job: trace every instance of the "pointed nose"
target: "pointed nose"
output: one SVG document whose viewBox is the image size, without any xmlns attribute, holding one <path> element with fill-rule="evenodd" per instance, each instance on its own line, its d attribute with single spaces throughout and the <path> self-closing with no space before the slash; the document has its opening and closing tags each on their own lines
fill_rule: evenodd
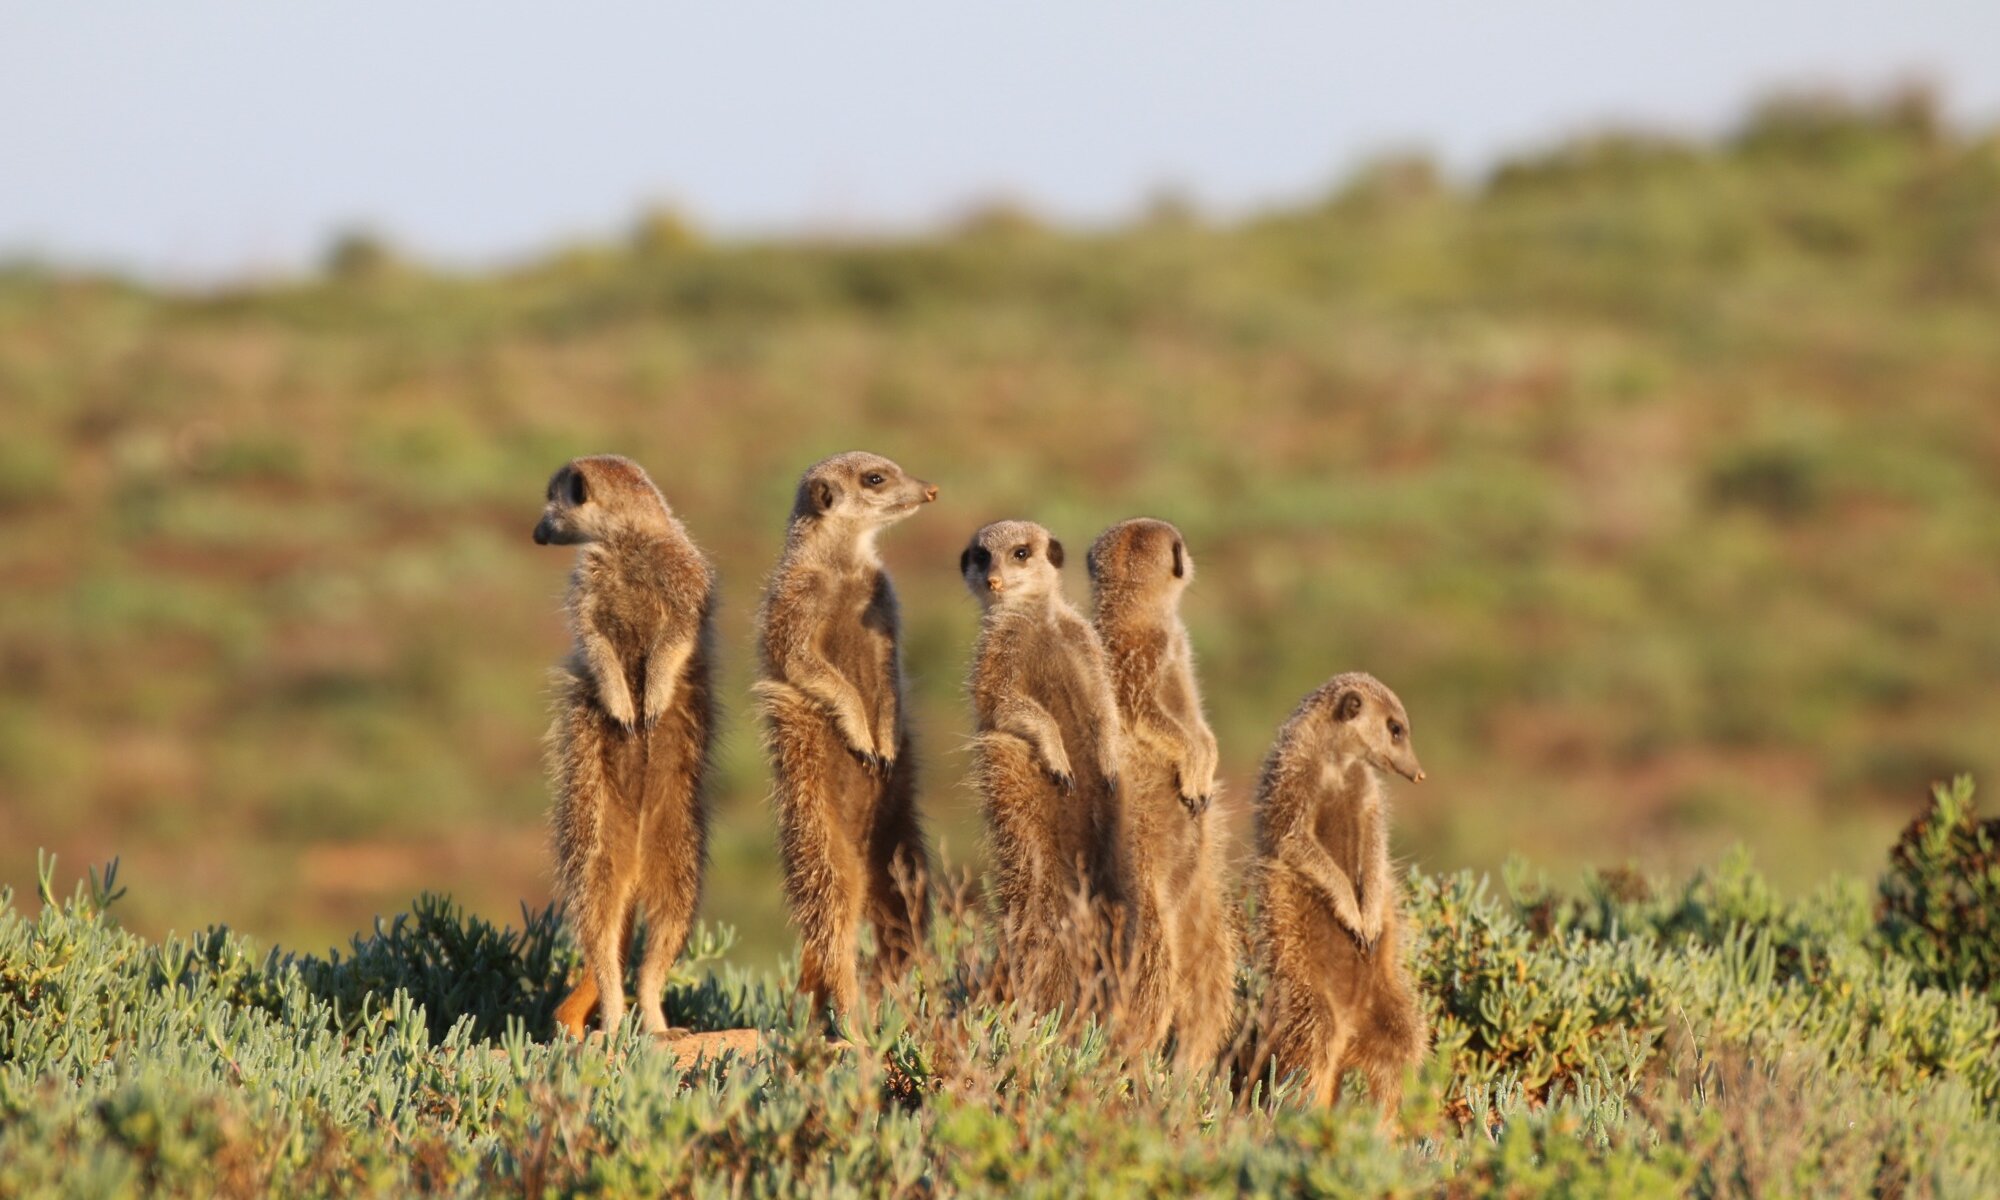
<svg viewBox="0 0 2000 1200">
<path fill-rule="evenodd" d="M 938 498 L 939 490 L 936 485 L 927 483 L 923 487 L 922 495 L 924 502 L 933 502 Z"/>
<path fill-rule="evenodd" d="M 533 540 L 538 545 L 548 545 L 548 531 L 546 522 L 538 522 L 533 531 Z"/>
<path fill-rule="evenodd" d="M 1426 773 L 1422 768 L 1418 768 L 1413 777 L 1413 782 L 1420 783 L 1424 782 L 1426 778 Z"/>
</svg>

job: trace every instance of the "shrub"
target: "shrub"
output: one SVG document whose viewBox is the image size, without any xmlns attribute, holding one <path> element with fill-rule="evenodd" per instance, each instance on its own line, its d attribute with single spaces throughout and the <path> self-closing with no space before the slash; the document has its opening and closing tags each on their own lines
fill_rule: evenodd
<svg viewBox="0 0 2000 1200">
<path fill-rule="evenodd" d="M 1886 946 L 1911 964 L 1919 982 L 1945 988 L 1968 988 L 1991 997 L 2000 981 L 2000 819 L 1979 820 L 1974 804 L 1972 779 L 1959 776 L 1949 785 L 1936 785 L 1929 808 L 1907 825 L 1890 853 L 1890 867 L 1879 882 L 1878 928 Z"/>
</svg>

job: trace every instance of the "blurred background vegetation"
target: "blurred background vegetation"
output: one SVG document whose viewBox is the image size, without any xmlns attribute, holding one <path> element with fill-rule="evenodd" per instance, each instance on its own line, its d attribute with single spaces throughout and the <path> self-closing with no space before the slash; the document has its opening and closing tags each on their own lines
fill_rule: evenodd
<svg viewBox="0 0 2000 1200">
<path fill-rule="evenodd" d="M 1034 516 L 1079 549 L 1107 522 L 1144 512 L 1181 525 L 1201 568 L 1186 604 L 1239 829 L 1266 740 L 1300 696 L 1336 669 L 1371 669 L 1405 698 L 1432 781 L 1398 789 L 1396 850 L 1434 871 L 1526 854 L 1557 871 L 1626 860 L 1677 869 L 1741 840 L 1774 878 L 1797 887 L 1835 870 L 1870 872 L 1935 778 L 2000 770 L 2000 133 L 1947 128 L 1925 95 L 1772 99 L 1713 145 L 1613 133 L 1555 146 L 1459 184 L 1419 157 L 1375 163 L 1314 205 L 1220 227 L 1169 195 L 1128 228 L 1079 234 L 1000 205 L 926 240 L 712 244 L 677 213 L 648 214 L 622 242 L 576 246 L 496 274 L 442 275 L 362 232 L 338 240 L 316 280 L 181 293 L 29 264 L 0 272 L 0 880 L 27 891 L 38 845 L 71 865 L 121 854 L 137 887 L 125 919 L 144 932 L 227 924 L 299 946 L 329 943 L 430 888 L 502 920 L 548 896 L 539 745 L 569 555 L 529 542 L 546 475 L 569 455 L 616 450 L 642 461 L 721 568 L 727 703 L 707 917 L 738 925 L 745 962 L 787 951 L 763 761 L 748 713 L 749 624 L 799 470 L 825 453 L 866 446 L 941 484 L 943 499 L 883 539 L 902 594 L 931 829 L 961 866 L 980 861 L 961 686 L 976 615 L 952 569 L 966 533 L 989 518 Z"/>
</svg>

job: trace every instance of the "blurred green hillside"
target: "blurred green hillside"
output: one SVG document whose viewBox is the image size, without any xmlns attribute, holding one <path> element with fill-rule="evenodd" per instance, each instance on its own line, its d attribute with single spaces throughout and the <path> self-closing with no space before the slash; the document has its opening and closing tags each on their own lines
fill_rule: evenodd
<svg viewBox="0 0 2000 1200">
<path fill-rule="evenodd" d="M 362 236 L 338 245 L 321 280 L 190 295 L 23 265 L 0 276 L 0 879 L 28 891 L 37 845 L 75 865 L 120 853 L 138 887 L 124 920 L 145 933 L 214 921 L 296 944 L 327 943 L 428 887 L 502 920 L 547 897 L 539 745 L 569 555 L 530 544 L 544 480 L 569 455 L 616 450 L 643 461 L 723 571 L 727 720 L 708 918 L 739 925 L 746 956 L 785 948 L 764 768 L 746 706 L 751 616 L 799 470 L 825 453 L 866 446 L 941 484 L 943 499 L 883 539 L 903 597 L 931 822 L 957 863 L 979 860 L 961 684 L 976 615 L 952 568 L 967 532 L 997 516 L 1032 515 L 1079 548 L 1110 520 L 1145 512 L 1180 524 L 1200 565 L 1187 607 L 1238 817 L 1269 735 L 1300 695 L 1336 669 L 1372 669 L 1404 696 L 1432 782 L 1399 790 L 1397 849 L 1435 872 L 1525 853 L 1555 868 L 1626 860 L 1677 870 L 1741 839 L 1781 883 L 1868 869 L 1931 779 L 2000 767 L 2000 135 L 1948 130 L 1921 96 L 1878 102 L 1775 100 L 1711 146 L 1616 134 L 1555 146 L 1459 187 L 1419 159 L 1378 163 L 1315 205 L 1218 228 L 1170 201 L 1122 230 L 1081 236 L 996 208 L 937 238 L 878 244 L 710 244 L 671 214 L 643 220 L 628 239 L 474 277 L 439 275 Z"/>
</svg>

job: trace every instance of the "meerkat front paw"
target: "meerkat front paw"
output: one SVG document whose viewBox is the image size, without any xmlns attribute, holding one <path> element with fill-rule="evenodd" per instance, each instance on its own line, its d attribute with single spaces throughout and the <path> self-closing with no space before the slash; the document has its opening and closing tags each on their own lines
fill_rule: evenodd
<svg viewBox="0 0 2000 1200">
<path fill-rule="evenodd" d="M 1058 749 L 1044 756 L 1044 770 L 1060 791 L 1066 794 L 1072 792 L 1075 786 L 1074 772 L 1065 753 Z"/>
<path fill-rule="evenodd" d="M 886 775 L 892 770 L 896 761 L 896 740 L 892 729 L 886 732 L 878 731 L 875 741 L 877 750 L 874 756 L 875 768 L 880 773 Z"/>
<path fill-rule="evenodd" d="M 891 767 L 893 760 L 885 758 L 872 749 L 865 749 L 851 744 L 848 751 L 872 775 L 886 775 Z"/>
<path fill-rule="evenodd" d="M 640 720 L 645 728 L 650 730 L 657 724 L 668 708 L 672 699 L 671 689 L 655 689 L 649 686 L 640 713 Z"/>
<path fill-rule="evenodd" d="M 1357 916 L 1350 929 L 1350 933 L 1364 954 L 1372 954 L 1382 937 L 1386 926 L 1386 915 L 1382 912 L 1363 909 Z"/>
<path fill-rule="evenodd" d="M 836 720 L 837 725 L 852 754 L 872 771 L 879 770 L 883 760 L 874 737 L 865 722 L 842 716 Z"/>
<path fill-rule="evenodd" d="M 1118 792 L 1123 758 L 1122 746 L 1114 741 L 1108 739 L 1100 744 L 1098 759 L 1098 767 L 1110 790 L 1114 793 Z"/>
<path fill-rule="evenodd" d="M 1212 800 L 1213 786 L 1212 773 L 1204 774 L 1200 768 L 1190 763 L 1184 763 L 1176 768 L 1178 797 L 1191 816 L 1198 817 L 1204 814 L 1210 806 Z"/>
<path fill-rule="evenodd" d="M 633 730 L 636 723 L 636 715 L 632 698 L 627 687 L 620 685 L 601 688 L 600 701 L 607 715 L 627 731 Z"/>
</svg>

